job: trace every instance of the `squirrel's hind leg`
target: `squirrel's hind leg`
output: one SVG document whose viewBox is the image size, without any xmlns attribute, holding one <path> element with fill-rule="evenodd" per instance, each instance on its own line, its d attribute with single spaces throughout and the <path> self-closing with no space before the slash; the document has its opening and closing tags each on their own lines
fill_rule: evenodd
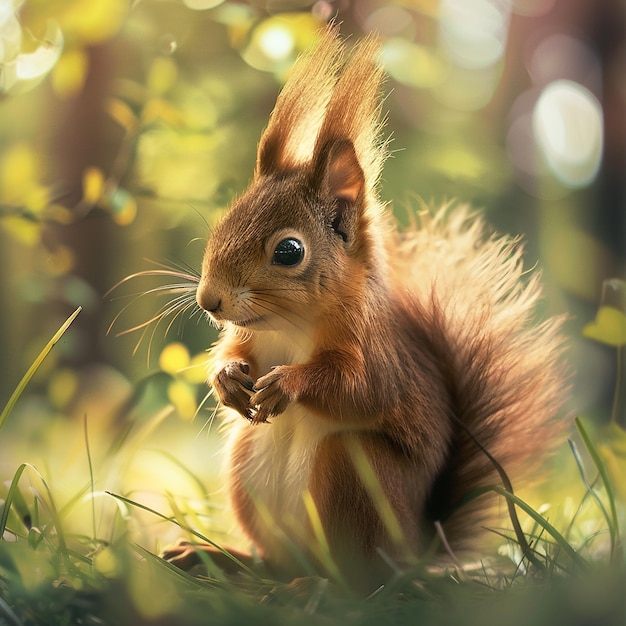
<svg viewBox="0 0 626 626">
<path fill-rule="evenodd" d="M 387 581 L 394 573 L 381 555 L 381 551 L 399 564 L 414 563 L 420 542 L 420 522 L 424 496 L 420 495 L 423 489 L 415 477 L 420 475 L 404 453 L 396 448 L 384 435 L 374 432 L 330 434 L 321 444 L 316 455 L 309 488 L 325 533 L 331 556 L 348 583 L 358 589 L 370 590 Z"/>
</svg>

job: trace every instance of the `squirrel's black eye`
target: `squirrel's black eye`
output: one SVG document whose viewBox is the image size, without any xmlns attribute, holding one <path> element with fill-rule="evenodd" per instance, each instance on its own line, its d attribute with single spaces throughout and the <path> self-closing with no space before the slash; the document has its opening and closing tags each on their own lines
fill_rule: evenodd
<svg viewBox="0 0 626 626">
<path fill-rule="evenodd" d="M 300 263 L 300 262 L 304 256 L 304 246 L 300 240 L 293 238 L 288 238 L 279 242 L 274 251 L 272 260 L 272 264 L 287 266 L 294 266 Z"/>
</svg>

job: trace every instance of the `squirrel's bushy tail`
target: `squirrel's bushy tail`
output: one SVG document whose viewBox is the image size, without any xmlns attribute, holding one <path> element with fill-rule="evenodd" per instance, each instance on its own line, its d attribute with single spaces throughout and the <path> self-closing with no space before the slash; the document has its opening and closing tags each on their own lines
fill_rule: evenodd
<svg viewBox="0 0 626 626">
<path fill-rule="evenodd" d="M 482 486 L 502 484 L 495 466 L 481 446 L 502 466 L 515 486 L 517 477 L 531 476 L 559 440 L 565 422 L 556 419 L 568 390 L 561 361 L 563 346 L 560 330 L 563 318 L 553 318 L 539 323 L 535 318 L 536 306 L 541 294 L 538 271 L 524 277 L 522 247 L 518 240 L 505 236 L 488 236 L 483 220 L 464 207 L 446 207 L 436 213 L 424 213 L 418 227 L 402 235 L 403 241 L 395 251 L 404 285 L 418 301 L 427 326 L 432 329 L 432 340 L 448 382 L 454 423 L 447 463 L 432 491 L 428 513 L 433 521 L 441 520 L 450 544 L 462 549 L 480 532 L 490 507 L 482 498 L 456 508 L 472 491 Z"/>
</svg>

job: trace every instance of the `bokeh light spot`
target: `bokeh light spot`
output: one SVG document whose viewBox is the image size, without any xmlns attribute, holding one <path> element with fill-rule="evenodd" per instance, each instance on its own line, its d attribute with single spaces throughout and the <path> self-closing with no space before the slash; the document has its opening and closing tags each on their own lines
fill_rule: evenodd
<svg viewBox="0 0 626 626">
<path fill-rule="evenodd" d="M 279 61 L 288 58 L 293 51 L 295 43 L 292 35 L 288 29 L 279 25 L 272 25 L 261 32 L 259 39 L 259 46 L 263 52 L 268 58 Z"/>
<path fill-rule="evenodd" d="M 511 0 L 465 0 L 461 3 L 456 0 L 442 0 L 440 7 L 440 43 L 443 50 L 453 63 L 461 67 L 476 69 L 493 65 L 501 59 L 506 45 L 511 7 Z"/>
<path fill-rule="evenodd" d="M 205 10 L 210 9 L 216 7 L 221 4 L 225 0 L 183 0 L 184 5 L 188 8 L 194 10 Z"/>
<path fill-rule="evenodd" d="M 252 67 L 259 70 L 279 73 L 286 72 L 293 62 L 298 52 L 306 48 L 315 40 L 321 24 L 312 14 L 291 14 L 283 13 L 272 16 L 260 23 L 255 27 L 250 35 L 249 40 L 242 52 L 243 59 Z"/>
<path fill-rule="evenodd" d="M 593 94 L 581 85 L 569 80 L 558 80 L 549 84 L 542 92 L 533 110 L 533 130 L 535 138 L 552 173 L 565 185 L 573 187 L 581 187 L 590 183 L 595 177 L 600 165 L 603 142 L 603 116 L 600 104 Z"/>
<path fill-rule="evenodd" d="M 445 71 L 445 65 L 437 55 L 427 48 L 398 37 L 393 37 L 384 42 L 381 54 L 381 61 L 392 78 L 406 85 L 422 88 L 431 88 L 442 81 Z"/>
<path fill-rule="evenodd" d="M 13 61 L 20 53 L 22 41 L 22 31 L 17 17 L 14 12 L 12 2 L 0 2 L 0 63 L 3 64 Z"/>
<path fill-rule="evenodd" d="M 382 6 L 369 15 L 365 22 L 366 28 L 377 32 L 383 35 L 393 35 L 399 33 L 413 24 L 413 19 L 410 13 L 406 9 L 396 6 Z"/>
</svg>

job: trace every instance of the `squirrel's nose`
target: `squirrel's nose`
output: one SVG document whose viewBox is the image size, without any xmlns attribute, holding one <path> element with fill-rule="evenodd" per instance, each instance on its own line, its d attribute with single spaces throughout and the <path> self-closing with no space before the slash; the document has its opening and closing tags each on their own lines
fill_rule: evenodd
<svg viewBox="0 0 626 626">
<path fill-rule="evenodd" d="M 207 292 L 207 291 L 199 288 L 196 293 L 196 299 L 199 306 L 206 311 L 210 313 L 215 313 L 219 312 L 222 307 L 222 301 L 220 297 Z"/>
</svg>

